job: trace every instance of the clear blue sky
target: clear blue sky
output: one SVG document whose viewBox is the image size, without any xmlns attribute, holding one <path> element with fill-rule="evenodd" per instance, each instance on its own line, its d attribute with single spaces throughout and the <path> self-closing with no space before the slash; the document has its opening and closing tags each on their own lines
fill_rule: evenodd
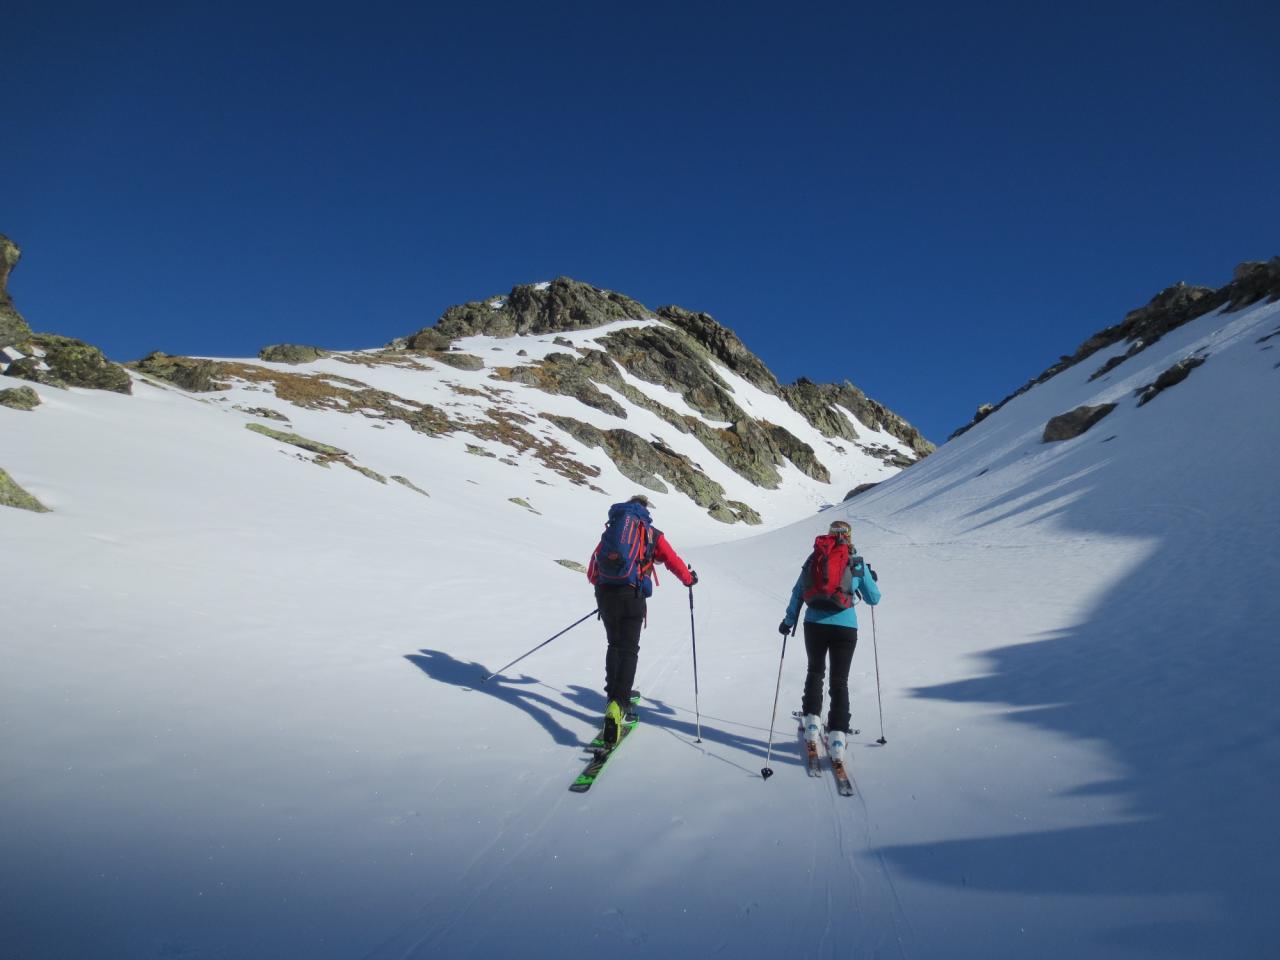
<svg viewBox="0 0 1280 960">
<path fill-rule="evenodd" d="M 250 356 L 267 343 L 290 341 L 337 347 L 376 346 L 433 322 L 447 305 L 563 274 L 622 291 L 652 306 L 670 303 L 707 311 L 732 328 L 784 379 L 851 380 L 940 441 L 982 402 L 998 400 L 1095 332 L 1176 280 L 1222 285 L 1237 262 L 1280 254 L 1280 55 L 1280 6 L 1273 2 L 1167 3 L 454 3 L 72 3 L 8 0 L 3 18 L 4 113 L 0 168 L 0 229 L 25 249 L 10 289 L 33 327 L 85 338 L 123 361 L 151 351 Z"/>
</svg>

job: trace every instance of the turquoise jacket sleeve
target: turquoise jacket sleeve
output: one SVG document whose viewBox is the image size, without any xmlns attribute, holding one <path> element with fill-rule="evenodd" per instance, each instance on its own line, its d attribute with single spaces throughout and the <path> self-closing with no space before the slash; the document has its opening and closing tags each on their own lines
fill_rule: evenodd
<svg viewBox="0 0 1280 960">
<path fill-rule="evenodd" d="M 800 608 L 803 601 L 803 569 L 796 581 L 792 591 L 790 601 L 783 619 L 785 623 L 790 626 L 795 624 L 799 616 Z"/>
</svg>

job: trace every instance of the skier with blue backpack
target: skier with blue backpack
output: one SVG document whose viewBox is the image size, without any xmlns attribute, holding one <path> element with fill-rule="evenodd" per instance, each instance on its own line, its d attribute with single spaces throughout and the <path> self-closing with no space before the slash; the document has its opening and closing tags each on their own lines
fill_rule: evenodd
<svg viewBox="0 0 1280 960">
<path fill-rule="evenodd" d="M 646 599 L 651 596 L 656 578 L 655 564 L 660 561 L 686 588 L 698 583 L 697 574 L 690 570 L 653 523 L 650 511 L 652 505 L 645 495 L 637 495 L 611 507 L 606 528 L 589 562 L 586 576 L 594 586 L 598 609 L 608 639 L 605 688 L 607 703 L 601 738 L 608 747 L 620 741 L 624 724 L 630 720 L 632 689 L 638 662 L 639 639 L 647 617 Z"/>
<path fill-rule="evenodd" d="M 823 682 L 828 659 L 830 663 L 830 704 L 827 716 L 828 750 L 832 760 L 843 764 L 850 726 L 848 675 L 858 638 L 856 604 L 860 599 L 873 606 L 882 599 L 875 572 L 853 548 L 850 525 L 843 520 L 830 523 L 828 534 L 819 536 L 794 585 L 789 605 L 778 629 L 784 637 L 794 629 L 802 602 L 806 605 L 804 635 L 808 664 L 802 706 L 805 739 L 811 744 L 817 742 L 823 698 Z"/>
</svg>

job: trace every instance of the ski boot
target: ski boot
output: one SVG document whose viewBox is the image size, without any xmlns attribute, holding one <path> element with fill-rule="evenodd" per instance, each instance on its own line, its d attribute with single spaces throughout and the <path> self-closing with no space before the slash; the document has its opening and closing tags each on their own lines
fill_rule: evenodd
<svg viewBox="0 0 1280 960">
<path fill-rule="evenodd" d="M 804 736 L 805 740 L 811 743 L 817 743 L 821 729 L 819 715 L 807 714 L 803 716 Z"/>
</svg>

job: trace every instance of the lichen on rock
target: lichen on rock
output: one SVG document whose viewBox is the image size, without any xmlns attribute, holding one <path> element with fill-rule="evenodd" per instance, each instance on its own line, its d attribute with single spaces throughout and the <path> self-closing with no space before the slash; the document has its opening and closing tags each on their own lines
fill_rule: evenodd
<svg viewBox="0 0 1280 960">
<path fill-rule="evenodd" d="M 258 356 L 262 361 L 292 364 L 299 364 L 311 362 L 329 356 L 330 351 L 317 347 L 295 344 L 273 344 L 260 349 Z"/>
<path fill-rule="evenodd" d="M 347 452 L 336 447 L 303 437 L 298 434 L 274 429 L 258 423 L 248 423 L 244 426 L 251 431 L 310 452 L 321 454 L 328 457 L 338 458 L 348 456 Z"/>
<path fill-rule="evenodd" d="M 0 406 L 21 411 L 31 411 L 41 404 L 40 394 L 30 387 L 23 386 L 9 389 L 0 389 Z"/>
<path fill-rule="evenodd" d="M 36 498 L 24 489 L 4 470 L 0 468 L 0 505 L 7 506 L 39 513 L 52 512 Z"/>
</svg>

